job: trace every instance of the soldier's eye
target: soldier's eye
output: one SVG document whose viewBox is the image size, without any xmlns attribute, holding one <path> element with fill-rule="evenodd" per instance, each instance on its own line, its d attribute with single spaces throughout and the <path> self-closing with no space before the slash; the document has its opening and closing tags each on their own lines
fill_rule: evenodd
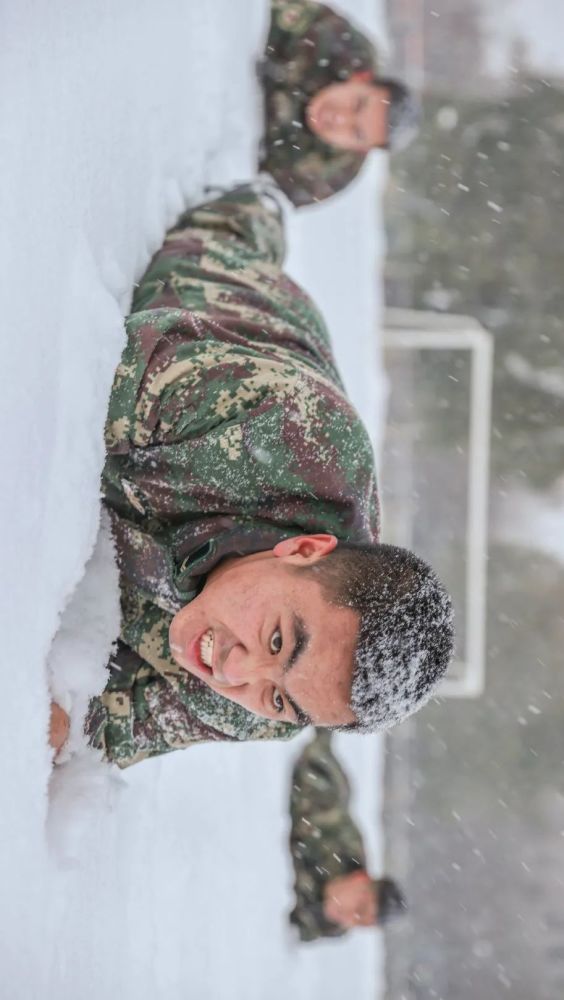
<svg viewBox="0 0 564 1000">
<path fill-rule="evenodd" d="M 277 654 L 281 651 L 282 647 L 282 638 L 280 629 L 277 628 L 273 633 L 270 640 L 270 650 L 273 655 Z"/>
<path fill-rule="evenodd" d="M 281 714 L 284 710 L 285 706 L 283 697 L 276 687 L 273 691 L 273 696 L 272 700 L 274 709 L 277 714 Z"/>
</svg>

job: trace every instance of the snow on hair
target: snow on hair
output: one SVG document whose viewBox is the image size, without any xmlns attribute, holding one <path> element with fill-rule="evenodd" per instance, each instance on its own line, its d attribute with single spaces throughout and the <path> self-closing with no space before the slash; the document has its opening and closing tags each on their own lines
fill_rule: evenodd
<svg viewBox="0 0 564 1000">
<path fill-rule="evenodd" d="M 335 552 L 320 562 L 320 582 L 332 602 L 354 608 L 361 615 L 355 655 L 350 703 L 357 721 L 347 728 L 371 732 L 392 727 L 420 708 L 429 700 L 447 669 L 453 651 L 454 635 L 452 601 L 434 572 L 425 562 L 408 550 L 382 544 L 371 547 L 352 546 L 345 543 L 338 546 Z"/>
</svg>

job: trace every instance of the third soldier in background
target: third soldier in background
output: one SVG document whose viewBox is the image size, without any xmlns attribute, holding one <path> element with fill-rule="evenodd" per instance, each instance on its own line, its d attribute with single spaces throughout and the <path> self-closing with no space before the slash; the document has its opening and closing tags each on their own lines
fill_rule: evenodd
<svg viewBox="0 0 564 1000">
<path fill-rule="evenodd" d="M 418 113 L 414 100 L 403 83 L 378 75 L 376 52 L 372 43 L 346 19 L 327 6 L 310 0 L 272 0 L 271 22 L 265 56 L 259 67 L 265 98 L 265 132 L 260 167 L 271 175 L 293 204 L 299 207 L 324 200 L 347 186 L 357 174 L 371 148 L 404 148 L 416 133 Z"/>
<path fill-rule="evenodd" d="M 406 902 L 396 883 L 387 878 L 375 880 L 368 874 L 362 838 L 349 812 L 350 788 L 345 772 L 332 751 L 330 731 L 317 729 L 314 738 L 303 750 L 293 770 L 291 794 L 291 829 L 290 844 L 295 876 L 296 904 L 290 916 L 291 923 L 297 927 L 302 941 L 310 941 L 322 937 L 335 937 L 343 935 L 352 927 L 381 925 L 406 911 Z"/>
</svg>

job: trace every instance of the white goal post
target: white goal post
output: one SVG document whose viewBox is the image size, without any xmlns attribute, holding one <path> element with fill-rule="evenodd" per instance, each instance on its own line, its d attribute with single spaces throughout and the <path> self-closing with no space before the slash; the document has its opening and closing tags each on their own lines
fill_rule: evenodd
<svg viewBox="0 0 564 1000">
<path fill-rule="evenodd" d="M 396 350 L 465 350 L 471 353 L 468 455 L 468 489 L 465 546 L 466 554 L 465 587 L 465 646 L 463 659 L 456 661 L 440 689 L 440 695 L 460 697 L 475 697 L 483 692 L 485 677 L 485 647 L 489 472 L 493 354 L 492 335 L 473 318 L 459 315 L 394 308 L 386 309 L 384 324 L 384 347 Z M 409 545 L 409 538 L 404 538 L 403 544 Z"/>
</svg>

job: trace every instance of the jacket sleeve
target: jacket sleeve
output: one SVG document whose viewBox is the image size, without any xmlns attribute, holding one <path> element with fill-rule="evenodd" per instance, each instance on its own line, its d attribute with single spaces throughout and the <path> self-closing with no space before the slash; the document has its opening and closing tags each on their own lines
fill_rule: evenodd
<svg viewBox="0 0 564 1000">
<path fill-rule="evenodd" d="M 210 727 L 201 726 L 180 698 L 171 697 L 172 692 L 164 677 L 119 641 L 117 648 L 109 663 L 110 678 L 103 693 L 91 700 L 85 724 L 85 733 L 91 746 L 102 751 L 105 759 L 124 768 L 149 757 L 156 756 L 208 739 L 222 738 Z"/>
</svg>

